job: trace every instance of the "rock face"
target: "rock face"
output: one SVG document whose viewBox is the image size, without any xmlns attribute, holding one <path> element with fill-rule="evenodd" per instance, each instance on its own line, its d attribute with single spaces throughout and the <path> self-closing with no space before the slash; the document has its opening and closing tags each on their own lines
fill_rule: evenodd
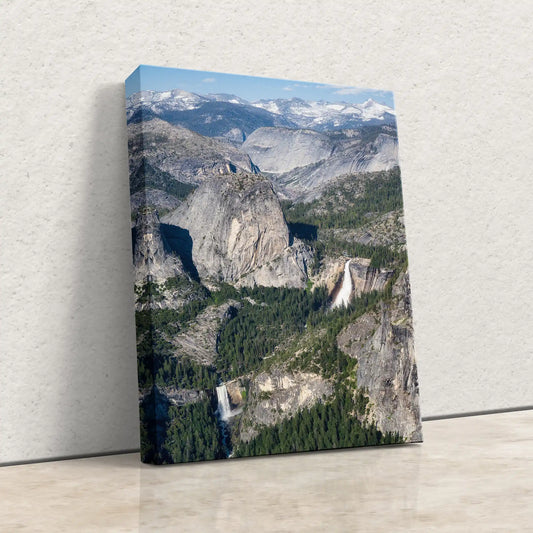
<svg viewBox="0 0 533 533">
<path fill-rule="evenodd" d="M 180 275 L 184 275 L 184 268 L 180 258 L 170 252 L 170 248 L 166 242 L 161 232 L 159 217 L 156 210 L 146 208 L 139 210 L 133 230 L 133 261 L 135 268 L 135 282 L 150 281 L 163 281 L 168 278 Z"/>
<path fill-rule="evenodd" d="M 131 213 L 136 213 L 138 209 L 140 209 L 146 206 L 155 206 L 159 209 L 173 210 L 179 205 L 180 201 L 174 196 L 169 194 L 164 191 L 155 189 L 147 188 L 130 196 Z"/>
<path fill-rule="evenodd" d="M 180 126 L 174 126 L 158 118 L 140 123 L 128 125 L 129 160 L 130 175 L 134 175 L 139 167 L 144 164 L 168 174 L 179 182 L 196 184 L 200 183 L 214 174 L 230 172 L 255 172 L 254 168 L 248 156 L 231 145 L 218 140 L 203 136 Z"/>
<path fill-rule="evenodd" d="M 257 434 L 256 425 L 272 425 L 292 416 L 300 409 L 307 408 L 328 397 L 333 393 L 332 384 L 320 375 L 306 372 L 289 372 L 282 370 L 275 370 L 268 373 L 262 372 L 250 383 L 248 405 L 241 422 L 240 439 L 247 442 Z M 248 425 L 245 421 L 253 421 L 253 426 Z"/>
<path fill-rule="evenodd" d="M 313 258 L 311 250 L 302 242 L 295 238 L 293 245 L 287 248 L 276 258 L 271 261 L 260 266 L 250 273 L 243 276 L 236 284 L 236 286 L 252 286 L 257 285 L 264 286 L 279 287 L 300 288 L 304 287 L 308 278 L 307 273 L 307 265 L 311 262 Z"/>
<path fill-rule="evenodd" d="M 341 331 L 337 339 L 339 348 L 358 360 L 357 377 L 357 387 L 363 389 L 370 399 L 368 421 L 374 421 L 381 431 L 397 433 L 408 442 L 421 441 L 422 436 L 418 398 L 418 383 L 417 368 L 414 358 L 413 334 L 408 274 L 401 274 L 393 288 L 393 298 L 391 303 L 381 302 L 379 310 L 374 313 L 367 313 Z"/>
<path fill-rule="evenodd" d="M 387 281 L 394 275 L 392 270 L 381 269 L 375 268 L 370 266 L 370 259 L 364 258 L 355 258 L 350 261 L 350 271 L 354 288 L 353 292 L 353 296 L 358 296 L 363 293 L 367 293 L 375 290 L 379 291 L 383 290 Z"/>
<path fill-rule="evenodd" d="M 271 178 L 277 191 L 283 196 L 292 200 L 308 202 L 319 197 L 326 188 L 330 185 L 340 176 L 362 172 L 369 172 L 389 170 L 398 165 L 398 150 L 396 130 L 388 126 L 383 126 L 381 132 L 374 137 L 364 138 L 361 132 L 355 131 L 351 135 L 334 133 L 322 134 L 328 139 L 330 155 L 303 166 L 295 167 L 285 172 L 272 173 Z M 282 159 L 283 153 L 276 163 L 278 169 L 292 165 L 292 155 L 287 155 L 287 163 Z M 265 152 L 270 160 L 275 158 L 274 153 Z"/>
<path fill-rule="evenodd" d="M 334 292 L 336 288 L 342 281 L 346 259 L 346 257 L 336 258 L 327 257 L 322 261 L 320 270 L 310 278 L 314 286 L 321 287 L 326 287 L 330 295 L 334 296 Z"/>
<path fill-rule="evenodd" d="M 210 306 L 200 313 L 190 327 L 178 335 L 173 340 L 173 344 L 176 346 L 177 354 L 184 354 L 189 358 L 200 364 L 207 365 L 213 364 L 217 355 L 216 347 L 219 332 L 223 323 L 234 315 L 241 306 L 239 302 L 230 301 L 218 306 Z"/>
<path fill-rule="evenodd" d="M 175 405 L 180 406 L 192 403 L 195 403 L 205 398 L 205 392 L 191 389 L 178 389 L 174 387 L 158 387 L 156 386 L 161 394 L 165 396 L 171 405 Z"/>
<path fill-rule="evenodd" d="M 213 177 L 204 183 L 181 205 L 173 212 L 162 218 L 165 223 L 187 230 L 192 240 L 192 259 L 200 277 L 244 285 L 259 283 L 268 286 L 291 286 L 304 287 L 306 279 L 306 248 L 297 241 L 291 248 L 289 231 L 278 200 L 269 181 L 260 175 L 244 174 L 227 174 Z"/>
<path fill-rule="evenodd" d="M 242 408 L 244 406 L 245 398 L 245 389 L 239 379 L 227 382 L 225 382 L 232 409 L 238 408 Z"/>
<path fill-rule="evenodd" d="M 333 149 L 333 144 L 327 135 L 310 130 L 279 128 L 257 128 L 246 140 L 242 146 L 242 150 L 247 153 L 262 172 L 275 173 L 282 173 L 287 172 L 297 167 L 303 167 L 320 161 L 330 156 Z"/>
<path fill-rule="evenodd" d="M 182 406 L 187 404 L 199 402 L 206 397 L 205 391 L 190 389 L 179 389 L 175 387 L 168 387 L 156 385 L 139 390 L 139 404 L 142 405 L 147 401 L 153 410 L 154 407 L 158 410 L 157 418 L 164 419 L 167 415 L 166 411 L 170 405 Z"/>
</svg>

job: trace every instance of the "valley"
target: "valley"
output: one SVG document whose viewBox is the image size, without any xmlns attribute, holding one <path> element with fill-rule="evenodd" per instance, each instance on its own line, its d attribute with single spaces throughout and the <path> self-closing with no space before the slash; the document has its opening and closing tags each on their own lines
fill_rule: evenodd
<svg viewBox="0 0 533 533">
<path fill-rule="evenodd" d="M 181 91 L 142 91 L 128 100 L 133 257 L 135 270 L 137 339 L 141 421 L 141 453 L 145 462 L 166 463 L 416 441 L 421 440 L 417 374 L 412 329 L 412 317 L 395 120 L 392 108 L 370 101 L 360 105 L 276 99 L 251 102 L 232 95 L 198 95 Z"/>
</svg>

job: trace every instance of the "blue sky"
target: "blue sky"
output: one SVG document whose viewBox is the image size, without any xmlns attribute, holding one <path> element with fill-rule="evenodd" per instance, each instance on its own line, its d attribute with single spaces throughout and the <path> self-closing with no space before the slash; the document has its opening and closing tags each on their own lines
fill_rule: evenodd
<svg viewBox="0 0 533 533">
<path fill-rule="evenodd" d="M 391 91 L 365 89 L 347 86 L 340 86 L 317 83 L 226 74 L 220 73 L 150 66 L 142 65 L 126 80 L 126 97 L 139 91 L 139 77 L 141 90 L 163 91 L 173 89 L 180 89 L 203 95 L 211 93 L 226 93 L 233 94 L 250 101 L 255 101 L 260 99 L 291 98 L 296 97 L 308 100 L 335 102 L 339 101 L 353 103 L 361 103 L 371 98 L 377 102 L 393 107 L 393 96 Z"/>
</svg>

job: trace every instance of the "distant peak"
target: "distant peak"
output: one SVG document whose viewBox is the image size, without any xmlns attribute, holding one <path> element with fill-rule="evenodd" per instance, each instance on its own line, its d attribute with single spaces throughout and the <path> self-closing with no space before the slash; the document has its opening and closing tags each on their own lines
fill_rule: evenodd
<svg viewBox="0 0 533 533">
<path fill-rule="evenodd" d="M 189 92 L 181 89 L 173 89 L 170 91 L 161 91 L 161 93 L 169 93 L 173 97 L 182 97 L 199 96 L 194 93 Z"/>
<path fill-rule="evenodd" d="M 219 101 L 237 104 L 248 104 L 248 101 L 240 97 L 233 94 L 225 93 L 210 93 L 205 96 L 208 98 L 215 101 Z"/>
</svg>

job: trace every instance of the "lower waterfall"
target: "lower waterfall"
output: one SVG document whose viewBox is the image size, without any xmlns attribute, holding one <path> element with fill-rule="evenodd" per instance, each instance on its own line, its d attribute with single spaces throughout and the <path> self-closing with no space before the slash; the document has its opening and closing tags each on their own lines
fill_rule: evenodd
<svg viewBox="0 0 533 533">
<path fill-rule="evenodd" d="M 218 400 L 218 413 L 221 420 L 226 421 L 232 416 L 231 409 L 228 392 L 225 384 L 216 387 L 217 396 Z"/>
<path fill-rule="evenodd" d="M 216 387 L 217 399 L 218 404 L 216 412 L 221 433 L 222 444 L 225 451 L 226 457 L 232 457 L 231 427 L 229 419 L 241 413 L 242 411 L 242 407 L 238 407 L 234 409 L 231 409 L 230 399 L 226 385 L 223 383 Z"/>
<path fill-rule="evenodd" d="M 342 285 L 333 302 L 332 307 L 334 308 L 348 305 L 353 288 L 353 285 L 349 267 L 350 263 L 350 259 L 345 263 L 344 274 Z"/>
</svg>

